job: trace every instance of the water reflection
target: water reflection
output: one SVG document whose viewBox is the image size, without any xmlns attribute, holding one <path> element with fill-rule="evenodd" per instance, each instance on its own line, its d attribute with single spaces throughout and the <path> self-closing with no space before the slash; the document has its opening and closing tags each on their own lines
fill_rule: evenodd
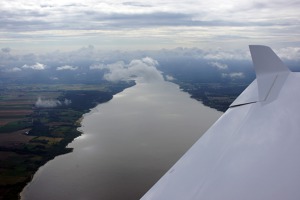
<svg viewBox="0 0 300 200">
<path fill-rule="evenodd" d="M 49 162 L 36 173 L 33 180 L 22 192 L 22 200 L 49 199 L 127 199 L 139 199 L 180 157 L 222 113 L 209 108 L 194 100 L 190 99 L 189 95 L 179 90 L 178 86 L 172 83 L 161 81 L 154 83 L 140 83 L 118 94 L 109 102 L 98 106 L 83 117 L 81 130 L 85 133 L 68 146 L 74 147 L 74 152 L 66 155 L 60 156 Z"/>
</svg>

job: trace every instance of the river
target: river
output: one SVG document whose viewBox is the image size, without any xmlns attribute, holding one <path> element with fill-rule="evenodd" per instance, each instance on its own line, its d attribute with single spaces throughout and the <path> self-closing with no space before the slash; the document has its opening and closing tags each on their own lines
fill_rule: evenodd
<svg viewBox="0 0 300 200">
<path fill-rule="evenodd" d="M 63 200 L 67 199 L 78 200 L 92 200 L 96 199 L 111 200 L 132 200 L 139 199 L 189 148 L 221 115 L 222 113 L 203 105 L 199 102 L 190 98 L 188 94 L 180 90 L 176 84 L 164 81 L 140 83 L 114 96 L 112 100 L 106 103 L 99 105 L 83 116 L 81 129 L 82 135 L 68 145 L 75 150 L 71 153 L 57 157 L 40 168 L 34 176 L 32 181 L 24 188 L 21 194 L 21 200 Z"/>
</svg>

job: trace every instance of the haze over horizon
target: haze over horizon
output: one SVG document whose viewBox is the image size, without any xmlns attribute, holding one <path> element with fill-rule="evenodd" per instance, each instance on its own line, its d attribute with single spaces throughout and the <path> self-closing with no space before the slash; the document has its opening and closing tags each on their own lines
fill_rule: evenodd
<svg viewBox="0 0 300 200">
<path fill-rule="evenodd" d="M 300 1 L 290 0 L 286 1 L 280 0 L 272 1 L 268 0 L 258 1 L 245 0 L 241 1 L 181 1 L 175 0 L 160 2 L 155 0 L 150 2 L 117 0 L 112 2 L 106 1 L 88 0 L 80 3 L 72 0 L 46 1 L 29 0 L 25 2 L 20 0 L 12 1 L 5 0 L 0 2 L 0 72 L 2 77 L 11 77 L 15 80 L 21 77 L 33 74 L 41 79 L 56 82 L 64 77 L 71 76 L 77 80 L 91 80 L 91 76 L 97 77 L 102 76 L 107 66 L 111 67 L 119 63 L 125 66 L 136 60 L 140 60 L 147 57 L 157 61 L 158 70 L 180 64 L 185 67 L 191 65 L 195 67 L 209 66 L 218 70 L 218 74 L 224 78 L 245 77 L 243 70 L 236 67 L 251 67 L 248 44 L 259 44 L 271 46 L 282 59 L 292 63 L 292 66 L 298 66 L 300 61 L 300 15 L 298 11 Z"/>
<path fill-rule="evenodd" d="M 222 1 L 215 0 L 207 1 L 180 1 L 176 0 L 164 1 L 129 1 L 125 0 L 107 1 L 88 0 L 83 2 L 78 2 L 70 0 L 47 1 L 30 0 L 26 1 L 18 0 L 14 1 L 4 0 L 0 2 L 1 17 L 0 22 L 0 45 L 3 51 L 8 51 L 12 50 L 16 53 L 44 53 L 54 51 L 73 51 L 85 46 L 92 45 L 99 50 L 148 50 L 171 49 L 178 47 L 190 48 L 213 49 L 221 48 L 226 50 L 238 49 L 247 50 L 248 44 L 260 44 L 269 45 L 274 48 L 299 47 L 300 25 L 299 0 L 272 0 L 254 1 L 247 0 L 237 1 L 228 0 Z"/>
</svg>

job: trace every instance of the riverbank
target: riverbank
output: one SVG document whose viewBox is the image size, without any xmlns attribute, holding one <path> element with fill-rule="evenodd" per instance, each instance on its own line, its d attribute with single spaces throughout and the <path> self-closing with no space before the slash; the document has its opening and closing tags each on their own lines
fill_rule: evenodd
<svg viewBox="0 0 300 200">
<path fill-rule="evenodd" d="M 174 83 L 178 84 L 183 91 L 189 93 L 191 96 L 191 98 L 195 99 L 203 103 L 204 105 L 222 112 L 224 112 L 228 109 L 230 105 L 245 89 L 249 84 L 247 83 L 207 83 L 195 82 L 183 81 L 175 80 Z"/>
<path fill-rule="evenodd" d="M 19 198 L 19 194 L 24 187 L 32 178 L 37 169 L 56 156 L 72 152 L 72 148 L 65 148 L 68 144 L 81 134 L 77 129 L 81 124 L 77 122 L 83 115 L 98 104 L 106 102 L 112 99 L 112 96 L 133 85 L 133 83 L 120 83 L 116 84 L 110 83 L 99 85 L 9 85 L 1 86 L 0 91 L 1 96 L 0 101 L 0 160 L 1 164 L 0 169 L 0 199 L 11 200 L 15 200 Z"/>
<path fill-rule="evenodd" d="M 22 200 L 28 200 L 79 199 L 140 199 L 150 188 L 191 146 L 223 113 L 207 107 L 193 99 L 186 93 L 180 90 L 177 84 L 164 81 L 146 83 L 138 83 L 134 86 L 116 95 L 111 101 L 97 106 L 84 116 L 80 130 L 84 132 L 83 136 L 73 141 L 67 146 L 75 148 L 72 153 L 57 157 L 39 169 L 33 179 L 22 192 Z"/>
</svg>

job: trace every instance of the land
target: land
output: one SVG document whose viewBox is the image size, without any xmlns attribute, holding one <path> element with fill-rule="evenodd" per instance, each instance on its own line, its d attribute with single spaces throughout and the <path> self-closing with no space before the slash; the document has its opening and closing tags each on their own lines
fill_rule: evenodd
<svg viewBox="0 0 300 200">
<path fill-rule="evenodd" d="M 73 149 L 65 147 L 74 139 L 82 134 L 77 129 L 80 125 L 80 118 L 92 108 L 101 103 L 106 102 L 112 99 L 113 95 L 133 85 L 133 83 L 119 83 L 117 84 L 105 82 L 105 83 L 94 85 L 83 85 L 79 84 L 75 85 L 61 84 L 60 85 L 26 84 L 21 85 L 17 84 L 0 85 L 0 181 L 0 199 L 11 200 L 15 200 L 19 198 L 19 194 L 27 183 L 31 180 L 38 168 L 50 160 L 57 156 L 71 152 Z M 36 101 L 40 98 L 40 102 Z"/>
<path fill-rule="evenodd" d="M 132 83 L 110 83 L 106 82 L 99 84 L 60 84 L 56 85 L 50 84 L 9 84 L 0 86 L 0 183 L 0 199 L 11 200 L 15 200 L 19 198 L 19 194 L 27 183 L 31 180 L 38 168 L 50 160 L 57 156 L 71 152 L 73 149 L 65 147 L 74 139 L 82 134 L 77 129 L 80 125 L 80 117 L 98 104 L 106 102 L 112 99 L 113 95 L 134 84 Z M 191 81 L 182 81 L 176 80 L 175 83 L 179 85 L 182 90 L 189 93 L 191 97 L 202 102 L 205 105 L 216 109 L 224 113 L 232 102 L 247 86 L 247 84 L 235 83 L 207 83 Z"/>
<path fill-rule="evenodd" d="M 189 93 L 192 96 L 190 97 L 202 102 L 203 104 L 207 106 L 215 109 L 219 111 L 224 112 L 228 109 L 230 105 L 240 94 L 248 85 L 250 83 L 204 83 L 198 82 L 178 81 L 179 80 L 175 81 L 174 82 L 179 85 L 182 90 Z"/>
</svg>

